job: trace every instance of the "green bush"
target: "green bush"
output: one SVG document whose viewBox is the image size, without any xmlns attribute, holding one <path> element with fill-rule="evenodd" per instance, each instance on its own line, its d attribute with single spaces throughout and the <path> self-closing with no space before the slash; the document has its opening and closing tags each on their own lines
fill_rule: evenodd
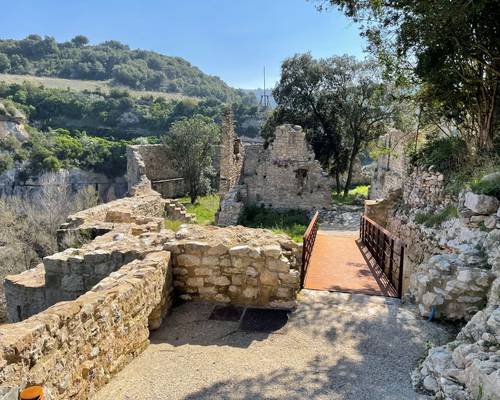
<svg viewBox="0 0 500 400">
<path fill-rule="evenodd" d="M 247 227 L 272 229 L 271 230 L 276 233 L 284 233 L 290 236 L 295 242 L 301 242 L 304 233 L 307 228 L 309 221 L 305 212 L 300 210 L 292 210 L 281 212 L 257 205 L 249 205 L 244 208 L 239 224 Z"/>
<path fill-rule="evenodd" d="M 416 223 L 425 225 L 427 227 L 435 227 L 440 225 L 444 222 L 450 219 L 455 218 L 459 216 L 457 208 L 452 206 L 445 207 L 441 212 L 435 213 L 420 213 L 416 214 L 415 219 Z"/>
<path fill-rule="evenodd" d="M 500 174 L 498 174 L 493 176 L 489 179 L 483 179 L 474 181 L 471 185 L 471 189 L 474 193 L 478 194 L 482 194 L 496 197 L 500 200 Z"/>
<path fill-rule="evenodd" d="M 13 167 L 14 163 L 14 161 L 12 157 L 9 153 L 1 152 L 0 153 L 0 174 Z"/>
<path fill-rule="evenodd" d="M 437 170 L 445 174 L 456 171 L 463 167 L 470 159 L 470 155 L 468 145 L 462 138 L 453 136 L 454 137 L 445 137 L 433 138 L 429 140 L 419 149 L 415 152 L 410 153 L 410 161 L 412 165 L 417 166 L 429 167 L 433 166 Z"/>
</svg>

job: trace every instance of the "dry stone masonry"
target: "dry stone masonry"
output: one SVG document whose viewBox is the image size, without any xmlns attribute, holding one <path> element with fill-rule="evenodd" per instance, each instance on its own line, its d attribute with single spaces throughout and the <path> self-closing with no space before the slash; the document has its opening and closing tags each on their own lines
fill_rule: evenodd
<svg viewBox="0 0 500 400">
<path fill-rule="evenodd" d="M 290 308 L 295 305 L 301 270 L 301 247 L 285 235 L 275 235 L 271 231 L 238 227 L 225 228 L 185 224 L 176 232 L 163 228 L 164 216 L 175 202 L 164 199 L 157 193 L 146 188 L 144 195 L 116 200 L 70 216 L 59 232 L 62 251 L 44 259 L 42 264 L 21 274 L 8 277 L 6 283 L 9 318 L 18 322 L 0 326 L 0 389 L 11 394 L 28 385 L 43 384 L 52 400 L 67 399 L 88 399 L 116 373 L 148 345 L 149 331 L 160 326 L 176 295 L 185 300 L 195 299 L 215 302 Z M 80 247 L 66 247 L 77 239 Z"/>
<path fill-rule="evenodd" d="M 389 229 L 407 243 L 405 262 L 404 291 L 418 305 L 421 315 L 426 317 L 468 321 L 455 340 L 447 345 L 433 348 L 412 376 L 415 387 L 435 399 L 454 400 L 500 399 L 500 203 L 498 199 L 464 189 L 457 198 L 446 193 L 443 174 L 431 169 L 414 169 L 408 173 L 396 174 L 386 170 L 390 182 L 381 182 L 380 175 L 376 175 L 373 189 L 386 200 L 366 202 L 366 214 Z M 446 209 L 456 208 L 456 215 L 432 227 L 417 222 L 417 215 L 436 216 Z M 488 180 L 498 176 L 498 172 L 482 178 Z M 393 176 L 404 176 L 404 181 L 393 180 Z"/>
<path fill-rule="evenodd" d="M 245 146 L 245 156 L 243 164 L 243 174 L 238 185 L 233 186 L 222 199 L 218 220 L 221 225 L 236 225 L 240 212 L 245 204 L 256 204 L 279 210 L 300 209 L 304 210 L 321 209 L 328 209 L 332 207 L 331 190 L 333 184 L 332 179 L 321 168 L 305 138 L 305 134 L 300 126 L 283 125 L 276 128 L 274 141 L 266 148 L 261 144 L 252 144 Z"/>
</svg>

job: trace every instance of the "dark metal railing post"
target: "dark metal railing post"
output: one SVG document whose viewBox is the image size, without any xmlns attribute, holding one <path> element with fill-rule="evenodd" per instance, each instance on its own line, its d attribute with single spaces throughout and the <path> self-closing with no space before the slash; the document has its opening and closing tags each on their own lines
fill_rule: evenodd
<svg viewBox="0 0 500 400">
<path fill-rule="evenodd" d="M 361 241 L 366 247 L 371 254 L 373 259 L 389 281 L 398 297 L 402 296 L 403 267 L 404 263 L 404 244 L 384 228 L 369 218 L 363 215 L 361 219 L 360 232 Z M 395 278 L 395 268 L 397 264 L 399 268 L 397 280 Z M 395 252 L 395 247 L 396 243 L 400 245 L 399 252 Z M 390 245 L 389 254 L 387 254 L 388 247 Z M 399 255 L 399 260 L 395 257 Z"/>
</svg>

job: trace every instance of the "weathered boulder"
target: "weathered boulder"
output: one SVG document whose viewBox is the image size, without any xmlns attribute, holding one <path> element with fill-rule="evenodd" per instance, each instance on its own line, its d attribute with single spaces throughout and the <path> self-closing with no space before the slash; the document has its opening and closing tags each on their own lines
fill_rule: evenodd
<svg viewBox="0 0 500 400">
<path fill-rule="evenodd" d="M 465 196 L 465 207 L 471 210 L 476 214 L 487 215 L 494 213 L 498 210 L 500 204 L 499 200 L 494 197 L 481 194 L 477 194 L 472 192 L 467 192 Z"/>
</svg>

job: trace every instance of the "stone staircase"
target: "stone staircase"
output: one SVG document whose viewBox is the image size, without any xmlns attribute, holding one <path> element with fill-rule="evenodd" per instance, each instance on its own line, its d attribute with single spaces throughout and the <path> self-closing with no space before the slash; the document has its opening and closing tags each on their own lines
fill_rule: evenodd
<svg viewBox="0 0 500 400">
<path fill-rule="evenodd" d="M 182 221 L 188 223 L 196 223 L 196 217 L 192 214 L 188 213 L 184 205 L 176 200 L 170 199 L 165 199 L 165 214 L 168 219 Z"/>
</svg>

